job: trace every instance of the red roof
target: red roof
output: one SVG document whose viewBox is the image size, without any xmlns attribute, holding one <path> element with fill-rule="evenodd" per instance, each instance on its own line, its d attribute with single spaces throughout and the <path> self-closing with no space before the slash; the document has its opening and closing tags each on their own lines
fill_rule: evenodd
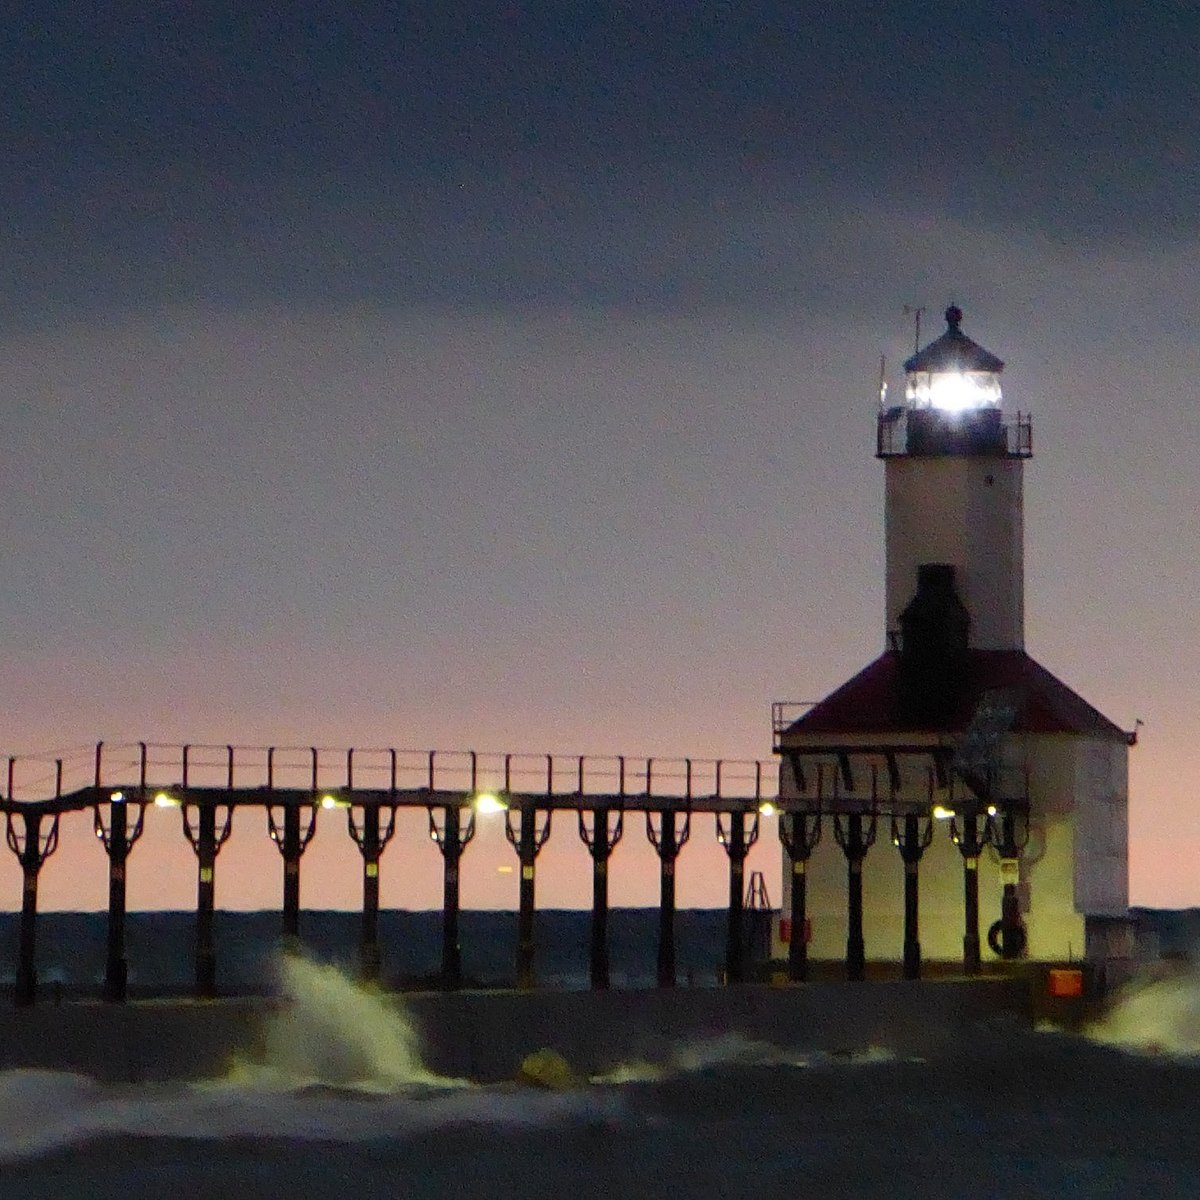
<svg viewBox="0 0 1200 1200">
<path fill-rule="evenodd" d="M 1130 736 L 1022 650 L 970 650 L 965 683 L 948 718 L 933 727 L 908 715 L 901 697 L 899 654 L 887 651 L 791 724 L 783 734 L 872 734 L 910 732 L 960 732 L 968 727 L 982 693 L 994 689 L 1010 689 L 1018 696 L 1018 708 L 1012 731 L 1031 733 L 1063 733 L 1120 739 L 1129 742 Z"/>
</svg>

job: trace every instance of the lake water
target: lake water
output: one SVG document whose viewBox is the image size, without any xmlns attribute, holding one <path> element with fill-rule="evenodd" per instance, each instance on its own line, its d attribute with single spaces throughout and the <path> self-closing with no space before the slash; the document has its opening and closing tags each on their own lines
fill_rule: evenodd
<svg viewBox="0 0 1200 1200">
<path fill-rule="evenodd" d="M 362 991 L 335 968 L 301 961 L 286 967 L 301 1036 L 268 1033 L 258 1057 L 240 1057 L 222 1079 L 115 1088 L 63 1073 L 14 1071 L 0 1074 L 0 1182 L 5 1200 L 32 1197 L 373 1197 L 724 1197 L 729 1196 L 1060 1197 L 1200 1196 L 1200 978 L 1179 968 L 1134 987 L 1089 1037 L 1025 1031 L 1003 1021 L 984 1022 L 957 1045 L 928 1058 L 904 1057 L 886 1046 L 849 1047 L 836 1055 L 796 1052 L 720 1037 L 678 1046 L 654 1063 L 631 1062 L 597 1080 L 578 1080 L 560 1090 L 440 1079 L 427 1072 L 401 1003 Z"/>
</svg>

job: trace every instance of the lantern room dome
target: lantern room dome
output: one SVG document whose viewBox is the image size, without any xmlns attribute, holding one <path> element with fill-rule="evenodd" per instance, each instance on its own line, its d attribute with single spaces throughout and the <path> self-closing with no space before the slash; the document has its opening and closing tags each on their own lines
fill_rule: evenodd
<svg viewBox="0 0 1200 1200">
<path fill-rule="evenodd" d="M 945 310 L 947 331 L 913 355 L 903 364 L 906 373 L 923 372 L 982 372 L 998 374 L 1004 369 L 1004 362 L 962 333 L 960 326 L 963 315 L 961 308 L 952 305 Z"/>
</svg>

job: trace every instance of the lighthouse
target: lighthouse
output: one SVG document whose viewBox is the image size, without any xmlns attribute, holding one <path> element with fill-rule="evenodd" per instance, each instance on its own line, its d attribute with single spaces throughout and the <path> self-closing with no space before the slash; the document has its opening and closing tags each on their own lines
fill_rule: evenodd
<svg viewBox="0 0 1200 1200">
<path fill-rule="evenodd" d="M 774 748 L 780 757 L 780 793 L 786 804 L 783 937 L 795 977 L 804 978 L 809 961 L 844 960 L 850 978 L 863 978 L 870 964 L 902 963 L 905 976 L 916 977 L 933 962 L 977 972 L 989 957 L 1054 962 L 1121 957 L 1128 934 L 1128 752 L 1134 738 L 1038 663 L 1025 649 L 1023 475 L 1032 454 L 1032 422 L 1028 414 L 1006 412 L 1001 382 L 1004 362 L 962 332 L 963 312 L 954 305 L 945 311 L 946 331 L 906 361 L 902 402 L 879 407 L 875 449 L 884 471 L 885 606 L 882 653 L 816 705 L 773 705 Z"/>
</svg>

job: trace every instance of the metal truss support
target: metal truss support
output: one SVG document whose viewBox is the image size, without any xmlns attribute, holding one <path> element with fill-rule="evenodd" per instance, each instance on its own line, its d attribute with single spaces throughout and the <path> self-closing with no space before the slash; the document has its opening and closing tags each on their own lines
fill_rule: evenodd
<svg viewBox="0 0 1200 1200">
<path fill-rule="evenodd" d="M 145 808 L 145 746 L 142 746 L 142 783 L 137 801 L 132 801 L 120 790 L 113 791 L 106 802 L 94 806 L 93 824 L 96 837 L 102 842 L 109 861 L 108 900 L 106 943 L 106 964 L 103 997 L 106 1001 L 121 1002 L 126 999 L 128 972 L 125 932 L 126 914 L 126 870 L 128 857 L 132 848 L 143 832 Z M 130 807 L 136 808 L 136 813 L 130 821 Z"/>
<path fill-rule="evenodd" d="M 460 863 L 463 852 L 474 837 L 476 829 L 474 808 L 467 807 L 465 824 L 462 809 L 455 805 L 448 805 L 440 809 L 428 808 L 430 835 L 443 856 L 443 911 L 441 985 L 444 990 L 456 990 L 462 986 L 462 968 L 459 932 L 460 898 Z"/>
<path fill-rule="evenodd" d="M 269 836 L 281 853 L 284 868 L 282 918 L 282 935 L 287 942 L 299 937 L 300 889 L 300 859 L 316 833 L 318 794 L 318 750 L 311 747 L 311 798 L 306 802 L 291 798 L 276 805 L 271 803 L 269 794 L 266 806 Z M 268 794 L 272 791 L 274 780 L 274 747 L 268 750 Z M 233 750 L 230 746 L 229 761 L 229 786 L 232 790 Z M 282 829 L 275 815 L 276 807 L 282 807 Z"/>
<path fill-rule="evenodd" d="M 801 982 L 808 979 L 807 863 L 820 840 L 821 832 L 821 818 L 819 812 L 797 811 L 780 817 L 778 828 L 779 837 L 788 855 L 791 867 L 790 935 L 788 951 L 788 973 L 790 981 Z"/>
<path fill-rule="evenodd" d="M 726 851 L 729 862 L 729 893 L 725 963 L 725 976 L 728 983 L 745 982 L 746 960 L 744 909 L 745 900 L 744 871 L 747 854 L 759 837 L 759 813 L 753 813 L 735 812 L 729 814 L 729 825 L 727 829 L 719 812 L 715 818 L 717 839 Z"/>
<path fill-rule="evenodd" d="M 181 818 L 184 833 L 197 858 L 197 900 L 194 957 L 195 994 L 202 998 L 212 998 L 216 993 L 215 910 L 215 864 L 217 855 L 231 834 L 233 814 L 232 804 L 222 806 L 211 801 L 193 803 L 187 798 L 190 781 L 190 746 L 184 745 L 181 752 L 183 800 L 181 806 Z M 227 768 L 226 788 L 230 790 L 234 788 L 234 748 L 226 746 Z M 268 761 L 270 771 L 271 757 L 269 752 Z M 218 812 L 223 807 L 223 816 Z"/>
<path fill-rule="evenodd" d="M 608 865 L 610 856 L 623 835 L 623 812 L 600 808 L 591 810 L 589 825 L 588 814 L 582 809 L 578 814 L 579 834 L 593 860 L 593 897 L 590 934 L 590 984 L 594 990 L 608 989 L 610 982 L 610 963 L 608 939 Z"/>
<path fill-rule="evenodd" d="M 233 811 L 232 806 L 225 806 L 222 816 L 218 812 L 219 806 L 210 802 L 195 804 L 184 801 L 181 807 L 181 818 L 185 835 L 197 858 L 197 898 L 194 955 L 195 994 L 202 998 L 210 998 L 216 995 L 215 908 L 215 865 L 217 855 L 231 834 Z"/>
<path fill-rule="evenodd" d="M 550 836 L 552 812 L 547 811 L 542 814 L 544 821 L 539 822 L 539 811 L 531 805 L 525 804 L 519 808 L 519 828 L 514 828 L 510 812 L 505 814 L 505 831 L 507 839 L 517 851 L 520 869 L 518 918 L 517 973 L 517 988 L 530 991 L 535 985 L 535 939 L 534 935 L 535 907 L 536 857 Z"/>
<path fill-rule="evenodd" d="M 834 837 L 846 856 L 848 885 L 847 904 L 848 925 L 846 959 L 846 972 L 848 980 L 861 981 L 865 976 L 865 947 L 863 935 L 863 908 L 862 875 L 863 862 L 876 837 L 877 815 L 872 811 L 866 824 L 862 813 L 834 814 Z"/>
<path fill-rule="evenodd" d="M 380 860 L 384 849 L 395 835 L 396 804 L 363 803 L 356 808 L 353 802 L 354 790 L 354 749 L 346 752 L 346 792 L 350 800 L 346 801 L 348 833 L 359 849 L 363 865 L 362 891 L 363 895 L 360 934 L 360 977 L 365 981 L 378 981 L 381 969 L 381 956 L 378 933 L 380 891 L 379 874 Z M 397 788 L 398 754 L 393 748 L 389 753 L 390 775 L 390 793 L 394 798 Z M 387 810 L 386 822 L 381 820 L 383 807 Z"/>
<path fill-rule="evenodd" d="M 665 811 L 661 813 L 646 812 L 647 835 L 660 860 L 660 893 L 657 959 L 657 986 L 662 987 L 673 987 L 676 981 L 675 928 L 675 900 L 676 860 L 690 836 L 690 812 Z M 677 818 L 682 815 L 682 825 L 677 824 Z"/>
<path fill-rule="evenodd" d="M 919 936 L 919 865 L 924 852 L 931 844 L 933 833 L 933 819 L 929 816 L 907 814 L 901 819 L 891 818 L 891 831 L 893 843 L 899 850 L 904 866 L 904 926 L 903 949 L 903 978 L 907 980 L 919 980 L 921 972 L 921 950 Z"/>
<path fill-rule="evenodd" d="M 378 932 L 380 897 L 379 867 L 383 851 L 394 836 L 396 823 L 396 807 L 387 808 L 386 820 L 382 820 L 381 806 L 377 804 L 362 805 L 358 818 L 352 805 L 346 809 L 349 834 L 359 848 L 363 864 L 363 893 L 360 935 L 360 976 L 366 981 L 378 981 L 381 969 L 381 955 Z"/>
<path fill-rule="evenodd" d="M 36 953 L 36 936 L 38 881 L 41 868 L 57 847 L 59 834 L 59 815 L 31 811 L 14 815 L 11 811 L 6 813 L 6 843 L 17 857 L 22 871 L 22 904 L 19 933 L 18 958 L 14 984 L 14 1002 L 25 1007 L 35 1003 L 37 990 Z M 10 762 L 8 796 L 12 796 L 12 771 Z M 61 762 L 57 769 L 61 779 Z"/>
</svg>

